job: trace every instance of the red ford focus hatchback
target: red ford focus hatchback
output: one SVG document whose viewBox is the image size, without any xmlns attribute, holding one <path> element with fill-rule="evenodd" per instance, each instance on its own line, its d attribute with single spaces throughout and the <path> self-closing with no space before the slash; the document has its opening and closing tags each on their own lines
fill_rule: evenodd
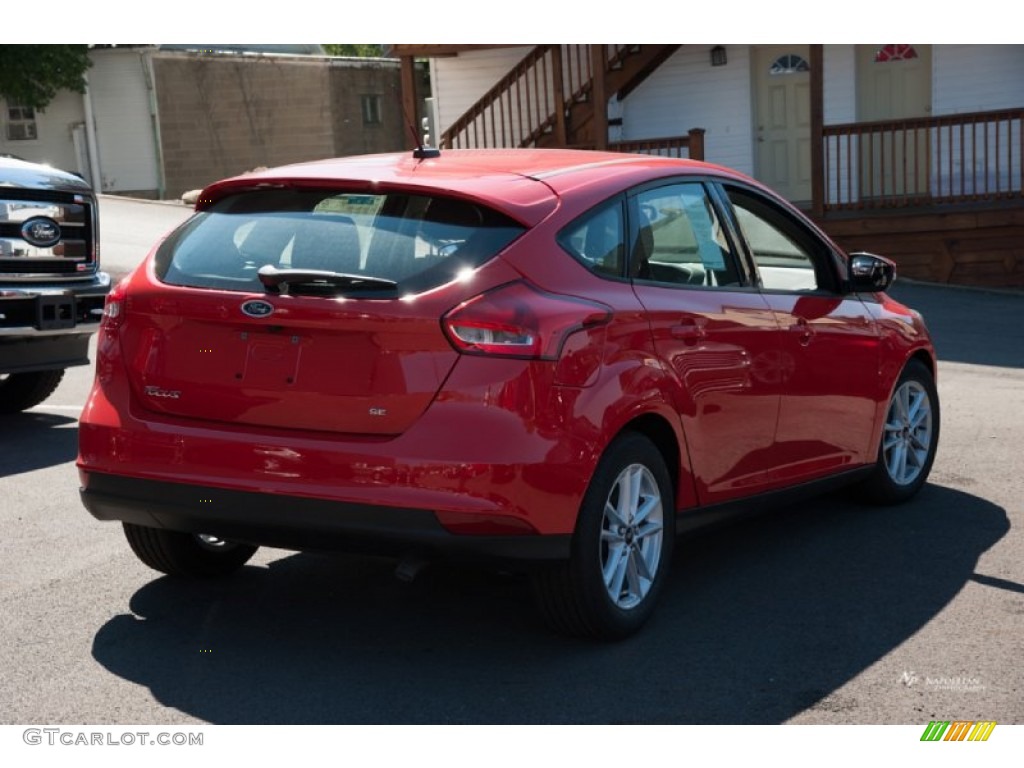
<svg viewBox="0 0 1024 768">
<path fill-rule="evenodd" d="M 556 150 L 464 151 L 424 157 L 396 153 L 301 164 L 226 180 L 204 189 L 194 216 L 171 234 L 109 295 L 99 337 L 96 382 L 81 419 L 79 460 L 84 505 L 99 520 L 120 520 L 135 555 L 156 570 L 183 577 L 222 577 L 241 567 L 260 545 L 306 550 L 357 549 L 421 561 L 443 556 L 481 560 L 530 573 L 543 615 L 560 631 L 604 637 L 626 636 L 648 619 L 667 574 L 676 533 L 736 511 L 848 482 L 877 503 L 903 502 L 920 489 L 929 474 L 940 430 L 934 352 L 921 317 L 884 294 L 894 278 L 892 262 L 867 254 L 846 255 L 792 206 L 744 175 L 712 165 L 657 157 Z"/>
</svg>

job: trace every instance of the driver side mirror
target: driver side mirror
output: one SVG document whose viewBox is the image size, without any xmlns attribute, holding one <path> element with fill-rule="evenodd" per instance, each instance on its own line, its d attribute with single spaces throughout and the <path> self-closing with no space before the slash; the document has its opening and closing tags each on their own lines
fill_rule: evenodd
<svg viewBox="0 0 1024 768">
<path fill-rule="evenodd" d="M 849 287 L 852 292 L 884 292 L 894 283 L 896 275 L 896 264 L 888 259 L 877 255 L 864 252 L 850 253 L 849 266 Z"/>
</svg>

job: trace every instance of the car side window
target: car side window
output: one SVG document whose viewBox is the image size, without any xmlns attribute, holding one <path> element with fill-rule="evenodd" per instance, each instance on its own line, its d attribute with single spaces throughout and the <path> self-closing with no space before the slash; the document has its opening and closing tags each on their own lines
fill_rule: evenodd
<svg viewBox="0 0 1024 768">
<path fill-rule="evenodd" d="M 768 202 L 744 190 L 726 188 L 741 233 L 749 248 L 760 277 L 762 286 L 765 290 L 807 292 L 834 289 L 834 280 L 827 264 L 828 257 L 823 246 L 814 236 Z"/>
<path fill-rule="evenodd" d="M 606 203 L 587 213 L 569 225 L 560 232 L 558 238 L 559 244 L 591 271 L 601 275 L 612 277 L 624 277 L 625 246 L 623 216 L 621 199 L 616 200 Z"/>
<path fill-rule="evenodd" d="M 712 288 L 743 285 L 737 260 L 720 220 L 702 184 L 695 182 L 669 185 L 641 191 L 633 199 L 637 227 L 631 254 L 630 275 L 635 279 L 669 285 Z"/>
</svg>

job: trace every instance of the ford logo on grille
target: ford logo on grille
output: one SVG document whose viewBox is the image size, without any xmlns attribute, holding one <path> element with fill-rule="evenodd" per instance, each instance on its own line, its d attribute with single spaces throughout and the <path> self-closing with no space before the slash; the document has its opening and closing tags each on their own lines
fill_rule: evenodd
<svg viewBox="0 0 1024 768">
<path fill-rule="evenodd" d="M 251 317 L 258 318 L 266 317 L 272 314 L 275 310 L 274 306 L 267 302 L 262 300 L 251 300 L 244 302 L 241 306 L 241 311 L 245 314 Z"/>
<path fill-rule="evenodd" d="M 57 222 L 47 217 L 32 217 L 23 223 L 20 231 L 23 239 L 31 245 L 43 248 L 48 248 L 58 243 L 61 238 L 61 229 Z"/>
</svg>

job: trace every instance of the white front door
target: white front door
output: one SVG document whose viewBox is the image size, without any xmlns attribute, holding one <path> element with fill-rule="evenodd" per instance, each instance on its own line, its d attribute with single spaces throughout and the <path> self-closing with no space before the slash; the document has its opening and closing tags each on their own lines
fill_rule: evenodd
<svg viewBox="0 0 1024 768">
<path fill-rule="evenodd" d="M 928 116 L 931 112 L 931 45 L 857 45 L 858 85 L 858 119 L 863 122 Z"/>
<path fill-rule="evenodd" d="M 755 46 L 752 62 L 755 69 L 753 80 L 756 88 L 755 143 L 757 178 L 792 201 L 809 201 L 811 196 L 810 99 L 809 45 L 798 45 Z"/>
<path fill-rule="evenodd" d="M 931 112 L 931 45 L 902 44 L 857 45 L 857 74 L 858 122 L 867 123 L 929 116 Z M 868 197 L 899 197 L 926 194 L 928 189 L 931 136 L 929 129 L 923 127 L 904 130 L 890 125 L 862 134 L 859 141 L 859 151 L 861 155 L 861 193 Z"/>
</svg>

